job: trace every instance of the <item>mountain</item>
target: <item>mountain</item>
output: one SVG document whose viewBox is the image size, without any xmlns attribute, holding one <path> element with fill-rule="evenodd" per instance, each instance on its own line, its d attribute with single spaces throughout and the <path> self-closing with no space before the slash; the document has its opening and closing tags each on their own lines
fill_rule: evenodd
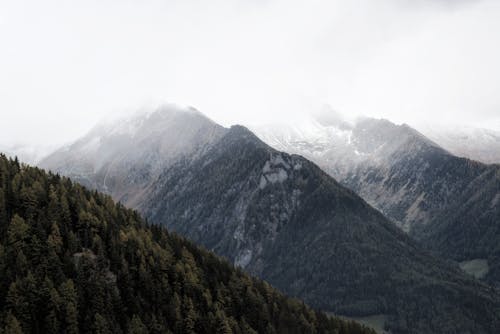
<svg viewBox="0 0 500 334">
<path fill-rule="evenodd" d="M 417 127 L 421 132 L 447 150 L 457 156 L 463 157 L 489 164 L 500 163 L 500 132 L 488 129 L 480 128 L 476 128 L 468 126 L 458 126 L 448 127 L 425 124 Z"/>
<path fill-rule="evenodd" d="M 299 156 L 292 156 L 273 150 L 244 128 L 235 126 L 212 149 L 198 159 L 181 161 L 166 170 L 154 184 L 140 209 L 152 222 L 163 224 L 229 259 L 249 272 L 263 278 L 283 291 L 321 309 L 352 316 L 385 314 L 393 332 L 446 332 L 458 324 L 452 324 L 470 312 L 476 312 L 479 305 L 468 307 L 477 298 L 485 298 L 491 290 L 466 278 L 458 269 L 425 253 L 403 233 L 351 191 L 347 190 L 309 161 Z M 495 322 L 496 315 L 488 320 L 471 320 L 475 325 L 464 323 L 458 326 L 465 330 L 489 322 Z M 489 312 L 496 307 L 496 301 L 490 300 Z M 445 308 L 447 313 L 436 317 Z"/>
<path fill-rule="evenodd" d="M 288 299 L 264 282 L 250 277 L 209 252 L 159 227 L 148 226 L 135 212 L 113 202 L 111 198 L 95 192 L 91 192 L 67 179 L 7 159 L 0 154 L 0 332 L 8 334 L 27 333 L 307 333 L 375 333 L 357 324 L 338 319 L 312 310 L 297 300 Z"/>
<path fill-rule="evenodd" d="M 407 125 L 397 125 L 385 120 L 363 118 L 351 124 L 313 120 L 294 126 L 271 126 L 255 129 L 258 135 L 275 148 L 289 152 L 301 154 L 315 162 L 344 185 L 353 190 L 428 248 L 457 261 L 464 262 L 479 260 L 486 261 L 488 270 L 484 278 L 490 282 L 500 283 L 499 263 L 500 225 L 500 166 L 486 164 L 455 156 Z"/>
<path fill-rule="evenodd" d="M 137 114 L 127 118 L 100 124 L 83 137 L 72 144 L 62 148 L 40 161 L 39 166 L 63 174 L 84 185 L 112 195 L 114 199 L 123 203 L 130 207 L 134 207 L 145 188 L 154 180 L 163 169 L 182 158 L 202 153 L 206 147 L 221 137 L 224 132 L 224 128 L 216 124 L 192 108 L 185 108 L 172 105 L 166 105 L 152 112 Z"/>
<path fill-rule="evenodd" d="M 432 181 L 427 173 L 430 169 L 429 163 L 438 163 L 452 155 L 407 125 L 396 125 L 386 120 L 364 118 L 358 120 L 352 125 L 329 123 L 313 120 L 295 127 L 279 125 L 255 129 L 258 136 L 275 148 L 283 151 L 300 154 L 315 162 L 336 179 L 354 191 L 394 221 L 405 231 L 428 222 L 434 210 L 441 208 L 440 200 L 448 194 L 440 193 L 432 193 L 432 189 L 428 189 Z"/>
<path fill-rule="evenodd" d="M 35 146 L 24 144 L 18 144 L 8 145 L 0 143 L 0 152 L 4 153 L 5 155 L 13 158 L 16 157 L 22 162 L 32 164 L 36 164 L 53 151 L 55 148 L 50 146 L 36 145 Z"/>
<path fill-rule="evenodd" d="M 136 206 L 150 222 L 165 226 L 226 258 L 246 271 L 265 279 L 285 293 L 302 299 L 312 306 L 334 313 L 353 317 L 376 316 L 385 320 L 388 329 L 395 333 L 491 333 L 500 323 L 500 300 L 497 291 L 467 276 L 455 265 L 436 258 L 424 251 L 404 233 L 352 191 L 342 186 L 313 163 L 300 156 L 283 153 L 271 148 L 243 126 L 236 126 L 222 130 L 220 137 L 193 154 L 186 154 L 167 166 L 141 192 Z"/>
</svg>

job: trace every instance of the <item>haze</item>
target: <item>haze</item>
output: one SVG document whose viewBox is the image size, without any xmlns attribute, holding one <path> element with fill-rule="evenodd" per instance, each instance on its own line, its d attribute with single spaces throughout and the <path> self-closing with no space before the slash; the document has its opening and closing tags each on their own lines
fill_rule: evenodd
<svg viewBox="0 0 500 334">
<path fill-rule="evenodd" d="M 388 118 L 396 122 L 416 123 L 421 122 L 460 123 L 500 130 L 500 44 L 500 1 L 425 1 L 369 0 L 349 1 L 231 0 L 134 1 L 130 0 L 41 1 L 3 0 L 0 4 L 0 144 L 18 143 L 54 145 L 66 142 L 84 133 L 102 117 L 169 102 L 191 105 L 226 126 L 235 123 L 252 124 L 298 118 L 326 104 L 347 115 L 364 115 Z"/>
</svg>

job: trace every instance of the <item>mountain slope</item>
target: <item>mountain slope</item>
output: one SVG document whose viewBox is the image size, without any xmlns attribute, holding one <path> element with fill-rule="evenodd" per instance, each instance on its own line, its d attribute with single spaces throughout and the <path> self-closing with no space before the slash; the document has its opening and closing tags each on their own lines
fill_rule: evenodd
<svg viewBox="0 0 500 334">
<path fill-rule="evenodd" d="M 297 127 L 275 127 L 257 129 L 261 138 L 279 149 L 304 155 L 314 161 L 343 184 L 353 190 L 427 247 L 457 261 L 468 261 L 479 259 L 488 261 L 490 270 L 484 278 L 490 282 L 500 283 L 498 247 L 500 243 L 500 165 L 488 165 L 452 155 L 413 129 L 405 125 L 398 126 L 386 120 L 362 119 L 351 125 L 335 122 L 323 123 L 316 121 Z"/>
<path fill-rule="evenodd" d="M 365 118 L 359 120 L 353 125 L 334 123 L 322 123 L 313 120 L 296 128 L 278 125 L 268 128 L 256 129 L 256 133 L 266 142 L 280 150 L 303 155 L 315 162 L 336 179 L 360 195 L 394 221 L 405 231 L 409 231 L 413 226 L 424 224 L 428 221 L 433 209 L 442 205 L 435 197 L 442 198 L 444 194 L 437 193 L 431 194 L 426 173 L 430 170 L 427 162 L 438 161 L 450 155 L 437 145 L 406 125 L 398 126 L 388 121 Z M 421 196 L 428 193 L 430 197 Z"/>
<path fill-rule="evenodd" d="M 449 206 L 436 215 L 432 221 L 421 229 L 416 231 L 415 235 L 428 247 L 458 261 L 468 261 L 479 259 L 484 260 L 489 268 L 483 278 L 490 283 L 500 286 L 500 165 L 486 165 L 465 159 L 461 159 L 461 171 L 460 175 L 464 175 L 461 180 L 472 174 L 476 176 L 461 191 L 455 194 L 456 198 Z"/>
<path fill-rule="evenodd" d="M 418 129 L 429 138 L 436 142 L 441 146 L 455 155 L 490 164 L 495 163 L 500 163 L 500 132 L 487 129 L 459 126 L 448 127 L 425 124 L 419 126 Z"/>
<path fill-rule="evenodd" d="M 498 321 L 498 294 L 467 276 L 456 266 L 434 258 L 425 252 L 385 218 L 351 191 L 346 189 L 312 163 L 301 157 L 284 154 L 272 149 L 241 126 L 217 131 L 218 137 L 192 153 L 178 155 L 159 170 L 156 178 L 150 177 L 138 193 L 130 192 L 136 201 L 126 203 L 141 210 L 151 222 L 165 225 L 226 257 L 239 266 L 270 281 L 283 291 L 302 298 L 315 307 L 351 316 L 375 315 L 386 320 L 390 328 L 396 333 L 453 333 L 460 332 L 489 333 Z M 352 152 L 355 159 L 367 162 L 366 155 L 380 151 L 388 154 L 399 148 L 398 144 L 380 146 L 390 135 L 407 136 L 407 148 L 417 147 L 437 155 L 448 153 L 406 126 L 394 129 L 390 122 L 383 123 L 386 129 L 380 133 L 368 121 L 355 138 L 348 124 L 342 124 L 333 131 L 326 131 L 328 136 L 343 138 L 346 157 Z M 327 141 L 321 131 L 314 147 L 318 152 Z M 191 123 L 179 121 L 175 127 L 179 133 Z M 352 160 L 346 160 L 338 169 L 348 171 Z M 360 135 L 370 131 L 378 135 L 374 140 Z M 145 126 L 139 131 L 136 136 L 148 135 L 149 129 Z M 149 159 L 143 159 L 137 166 L 150 165 Z M 322 122 L 337 122 L 335 118 L 324 118 Z M 142 151 L 151 152 L 149 145 L 142 145 Z M 197 123 L 206 123 L 210 120 L 197 119 Z M 130 180 L 125 179 L 122 187 L 127 187 Z M 128 152 L 121 147 L 122 156 Z M 64 168 L 55 169 L 67 174 Z M 314 127 L 310 132 L 316 135 Z"/>
<path fill-rule="evenodd" d="M 278 152 L 265 144 L 243 127 L 235 126 L 205 154 L 195 159 L 185 159 L 166 169 L 148 191 L 148 195 L 139 208 L 152 222 L 165 225 L 227 258 L 251 273 L 258 275 L 288 294 L 299 297 L 321 309 L 351 316 L 382 314 L 387 317 L 389 327 L 396 333 L 437 333 L 470 332 L 491 332 L 499 320 L 498 296 L 495 291 L 470 279 L 456 267 L 427 254 L 402 232 L 354 193 L 339 184 L 316 166 L 302 157 Z"/>
<path fill-rule="evenodd" d="M 41 145 L 37 145 L 17 144 L 7 145 L 0 143 L 0 151 L 7 156 L 12 158 L 17 157 L 21 161 L 25 163 L 32 164 L 36 164 L 44 158 L 54 151 L 55 147 Z"/>
<path fill-rule="evenodd" d="M 145 188 L 153 181 L 162 170 L 183 157 L 199 154 L 208 146 L 221 137 L 225 129 L 210 120 L 194 109 L 178 107 L 174 105 L 165 105 L 150 113 L 136 114 L 129 118 L 107 123 L 100 124 L 86 135 L 71 145 L 58 150 L 41 161 L 39 166 L 70 177 L 74 180 L 86 186 L 111 194 L 113 198 L 131 207 L 136 205 L 137 199 Z"/>
<path fill-rule="evenodd" d="M 111 198 L 85 189 L 64 178 L 45 173 L 39 169 L 23 166 L 0 155 L 0 332 L 12 334 L 17 333 L 346 333 L 374 333 L 358 324 L 328 317 L 322 313 L 313 311 L 300 302 L 286 298 L 264 282 L 253 279 L 230 266 L 226 262 L 159 227 L 150 227 L 134 212 L 114 203 Z"/>
</svg>

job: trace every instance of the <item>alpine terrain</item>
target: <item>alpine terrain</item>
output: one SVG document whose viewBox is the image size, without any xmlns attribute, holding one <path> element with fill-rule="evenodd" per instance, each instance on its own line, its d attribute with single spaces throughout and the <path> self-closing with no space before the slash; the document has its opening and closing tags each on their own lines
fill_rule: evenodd
<svg viewBox="0 0 500 334">
<path fill-rule="evenodd" d="M 332 333 L 353 334 L 374 332 L 355 323 L 328 316 L 323 313 L 314 311 L 299 301 L 287 298 L 263 281 L 252 278 L 231 266 L 227 262 L 160 227 L 150 226 L 135 212 L 113 202 L 109 196 L 89 191 L 67 179 L 7 159 L 0 154 L 0 332 L 7 334 L 38 333 L 125 333 L 130 334 L 163 333 Z"/>
<path fill-rule="evenodd" d="M 500 165 L 491 165 L 455 156 L 407 125 L 397 125 L 385 120 L 363 118 L 349 124 L 333 111 L 328 111 L 319 117 L 295 126 L 276 125 L 254 129 L 261 139 L 280 150 L 300 154 L 314 161 L 337 180 L 354 191 L 383 213 L 405 231 L 428 247 L 445 256 L 464 263 L 466 269 L 469 260 L 482 264 L 482 278 L 496 284 L 500 282 L 499 244 L 500 240 Z"/>
<path fill-rule="evenodd" d="M 176 115 L 175 137 L 170 134 L 168 127 L 156 133 L 167 150 L 183 140 L 184 128 L 190 129 L 193 124 L 206 124 L 211 131 L 198 130 L 196 145 L 189 145 L 185 152 L 178 151 L 163 162 L 154 173 L 145 173 L 138 188 L 130 187 L 129 178 L 116 183 L 89 183 L 96 189 L 101 185 L 117 199 L 139 210 L 153 223 L 163 225 L 216 252 L 248 272 L 259 276 L 289 295 L 299 297 L 311 305 L 326 311 L 349 316 L 366 316 L 375 315 L 385 318 L 387 328 L 395 333 L 489 333 L 500 325 L 500 300 L 497 292 L 462 272 L 457 266 L 430 255 L 407 235 L 352 191 L 343 186 L 313 163 L 299 155 L 290 155 L 273 149 L 244 127 L 221 128 L 197 112 L 182 113 L 164 108 L 137 120 L 141 125 L 124 137 L 131 142 L 152 132 L 141 124 L 149 124 L 148 118 L 167 120 Z M 41 165 L 79 180 L 96 180 L 104 170 L 112 171 L 112 161 L 84 161 L 88 166 L 109 166 L 105 169 L 97 168 L 83 170 L 79 160 L 70 165 L 58 163 L 71 160 L 71 156 L 83 156 L 78 149 L 85 142 L 80 139 L 72 149 L 58 152 L 43 161 Z M 145 157 L 157 157 L 156 144 L 140 145 L 142 159 L 131 165 L 120 163 L 127 155 L 127 146 L 100 137 L 95 151 L 113 152 L 125 175 L 130 171 L 141 171 L 142 166 L 155 165 Z M 408 134 L 408 146 L 439 155 L 450 155 L 445 151 L 407 127 L 393 129 L 390 124 L 386 124 L 388 130 Z M 360 142 L 359 157 L 376 148 L 377 141 Z M 352 142 L 355 138 L 345 129 L 346 138 Z M 126 196 L 116 189 L 129 189 Z M 102 132 L 113 134 L 113 127 Z M 371 130 L 367 123 L 365 132 Z M 93 139 L 90 133 L 86 141 Z"/>
<path fill-rule="evenodd" d="M 417 128 L 425 135 L 447 150 L 455 155 L 490 164 L 496 163 L 500 163 L 500 132 L 488 129 L 463 126 L 457 126 L 447 127 L 430 124 L 423 124 Z"/>
</svg>

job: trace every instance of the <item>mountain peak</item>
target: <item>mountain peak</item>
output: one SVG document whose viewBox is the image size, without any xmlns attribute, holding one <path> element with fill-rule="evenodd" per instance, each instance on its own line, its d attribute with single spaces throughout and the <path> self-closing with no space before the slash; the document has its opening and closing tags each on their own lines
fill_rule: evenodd
<svg viewBox="0 0 500 334">
<path fill-rule="evenodd" d="M 190 107 L 181 107 L 174 105 L 163 105 L 153 110 L 137 112 L 131 116 L 121 118 L 114 121 L 103 122 L 92 129 L 88 134 L 77 140 L 68 147 L 58 150 L 41 161 L 40 166 L 71 177 L 89 187 L 112 194 L 114 198 L 129 204 L 133 204 L 133 198 L 141 192 L 137 189 L 144 189 L 162 170 L 180 159 L 199 153 L 220 139 L 228 130 L 214 122 L 197 110 Z"/>
<path fill-rule="evenodd" d="M 328 105 L 326 105 L 318 111 L 312 114 L 314 120 L 323 126 L 331 126 L 346 130 L 352 128 L 352 124 L 346 120 L 346 118 L 339 112 Z"/>
</svg>

